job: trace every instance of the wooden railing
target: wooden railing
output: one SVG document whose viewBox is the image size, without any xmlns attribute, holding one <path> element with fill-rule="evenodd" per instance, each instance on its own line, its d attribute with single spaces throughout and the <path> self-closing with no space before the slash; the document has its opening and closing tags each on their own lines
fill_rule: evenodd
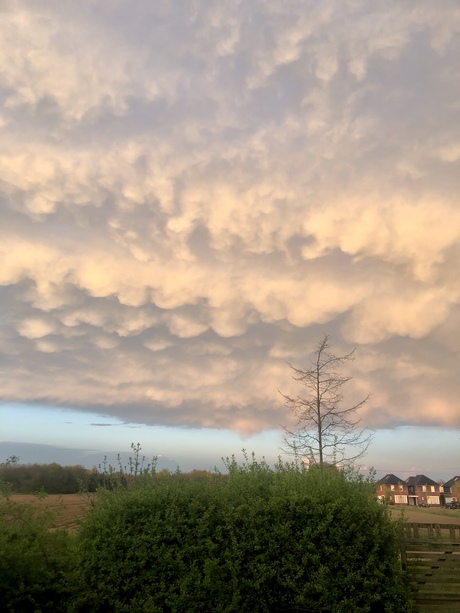
<svg viewBox="0 0 460 613">
<path fill-rule="evenodd" d="M 401 537 L 401 559 L 403 566 L 410 574 L 417 611 L 429 613 L 460 613 L 460 524 L 437 524 L 405 523 Z"/>
</svg>

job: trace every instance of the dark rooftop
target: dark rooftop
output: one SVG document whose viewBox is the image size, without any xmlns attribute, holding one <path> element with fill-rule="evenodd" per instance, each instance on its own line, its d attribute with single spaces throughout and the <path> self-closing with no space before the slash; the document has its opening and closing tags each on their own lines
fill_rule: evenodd
<svg viewBox="0 0 460 613">
<path fill-rule="evenodd" d="M 454 476 L 454 477 L 444 483 L 444 486 L 449 487 L 453 487 L 457 481 L 460 486 L 460 476 Z"/>
<path fill-rule="evenodd" d="M 400 478 L 393 474 L 388 474 L 381 478 L 378 482 L 378 484 L 391 485 L 396 485 L 400 483 L 405 483 L 404 479 Z"/>
<path fill-rule="evenodd" d="M 418 475 L 414 476 L 411 476 L 404 481 L 409 485 L 428 485 L 439 486 L 439 483 L 433 480 L 425 475 Z"/>
</svg>

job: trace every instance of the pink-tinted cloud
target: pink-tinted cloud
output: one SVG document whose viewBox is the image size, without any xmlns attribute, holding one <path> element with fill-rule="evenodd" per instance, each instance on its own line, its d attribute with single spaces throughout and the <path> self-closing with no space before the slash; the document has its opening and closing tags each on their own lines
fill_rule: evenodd
<svg viewBox="0 0 460 613">
<path fill-rule="evenodd" d="M 0 21 L 0 210 L 0 299 L 3 307 L 0 334 L 0 396 L 6 400 L 85 408 L 142 423 L 234 428 L 247 433 L 277 426 L 287 418 L 277 389 L 293 390 L 286 361 L 302 366 L 324 331 L 331 334 L 339 352 L 358 347 L 351 398 L 374 392 L 363 416 L 367 424 L 378 428 L 400 423 L 457 426 L 460 283 L 458 279 L 460 216 L 458 210 L 460 138 L 457 84 L 460 75 L 459 8 L 449 0 L 441 11 L 430 2 L 387 7 L 352 1 L 246 3 L 236 0 L 216 6 L 204 0 L 182 9 L 167 1 L 101 4 L 45 0 L 4 4 Z"/>
</svg>

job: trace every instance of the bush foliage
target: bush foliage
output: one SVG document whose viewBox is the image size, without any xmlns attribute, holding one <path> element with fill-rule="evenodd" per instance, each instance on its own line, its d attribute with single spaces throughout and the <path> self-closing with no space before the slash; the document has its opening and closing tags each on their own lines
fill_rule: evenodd
<svg viewBox="0 0 460 613">
<path fill-rule="evenodd" d="M 397 525 L 390 520 L 387 509 L 376 503 L 373 484 L 352 473 L 345 473 L 332 469 L 305 470 L 297 465 L 280 464 L 273 470 L 265 462 L 247 461 L 240 467 L 233 458 L 227 462 L 228 475 L 145 475 L 125 488 L 100 492 L 97 503 L 89 512 L 78 533 L 75 581 L 75 597 L 69 605 L 72 611 L 137 612 L 238 612 L 311 611 L 317 613 L 403 612 L 409 610 L 408 591 L 398 558 L 399 548 Z"/>
<path fill-rule="evenodd" d="M 7 613 L 38 612 L 51 612 L 67 611 L 67 604 L 72 595 L 71 578 L 75 562 L 73 547 L 74 540 L 66 530 L 52 530 L 55 518 L 48 508 L 36 507 L 30 504 L 13 502 L 5 492 L 0 498 L 0 611 Z"/>
</svg>

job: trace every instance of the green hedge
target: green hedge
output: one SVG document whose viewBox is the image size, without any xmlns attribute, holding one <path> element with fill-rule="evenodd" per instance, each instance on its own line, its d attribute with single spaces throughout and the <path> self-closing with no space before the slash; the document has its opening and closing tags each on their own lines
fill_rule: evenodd
<svg viewBox="0 0 460 613">
<path fill-rule="evenodd" d="M 390 520 L 387 509 L 377 504 L 373 494 L 374 486 L 354 474 L 344 474 L 333 469 L 305 471 L 297 466 L 280 465 L 274 470 L 254 460 L 241 466 L 229 461 L 229 476 L 187 477 L 178 474 L 146 479 L 132 488 L 100 493 L 97 504 L 89 513 L 79 531 L 75 593 L 70 609 L 75 612 L 230 612 L 245 613 L 287 611 L 337 613 L 401 613 L 410 610 L 408 590 L 398 557 L 399 547 L 396 524 Z"/>
</svg>

